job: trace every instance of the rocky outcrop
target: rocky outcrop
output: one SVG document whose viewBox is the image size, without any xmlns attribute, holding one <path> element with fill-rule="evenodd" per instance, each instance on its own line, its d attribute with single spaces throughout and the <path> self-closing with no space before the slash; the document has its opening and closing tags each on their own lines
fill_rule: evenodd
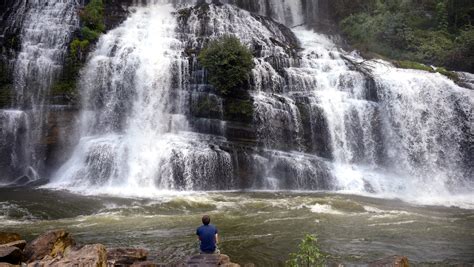
<svg viewBox="0 0 474 267">
<path fill-rule="evenodd" d="M 0 267 L 1 267 L 4 262 L 5 265 L 10 264 L 18 264 L 24 259 L 23 252 L 24 247 L 25 249 L 26 242 L 25 240 L 21 240 L 21 236 L 16 233 L 12 233 L 0 232 Z"/>
<path fill-rule="evenodd" d="M 31 262 L 44 259 L 47 256 L 52 258 L 64 255 L 65 251 L 75 245 L 75 241 L 73 239 L 71 235 L 64 230 L 54 230 L 45 233 L 41 235 L 26 246 L 24 253 L 27 259 L 27 262 Z"/>
<path fill-rule="evenodd" d="M 91 244 L 78 247 L 71 234 L 63 230 L 52 230 L 39 236 L 28 244 L 22 239 L 20 235 L 13 233 L 0 233 L 0 267 L 18 266 L 19 265 L 32 267 L 55 266 L 81 266 L 88 267 L 125 266 L 148 267 L 159 266 L 159 264 L 151 261 L 147 261 L 148 251 L 144 249 L 136 248 L 114 248 L 107 250 L 105 246 L 101 244 Z"/>
<path fill-rule="evenodd" d="M 120 265 L 125 264 L 129 265 L 134 263 L 147 265 L 145 262 L 149 252 L 143 249 L 127 248 L 114 248 L 107 250 L 107 260 L 109 265 Z M 143 266 L 145 265 L 138 265 Z"/>
<path fill-rule="evenodd" d="M 3 262 L 13 264 L 18 264 L 21 262 L 22 258 L 22 252 L 19 248 L 15 247 L 0 247 L 0 262 Z"/>
<path fill-rule="evenodd" d="M 39 261 L 35 261 L 28 264 L 29 267 L 58 266 L 74 266 L 103 267 L 107 266 L 107 255 L 105 246 L 100 244 L 95 244 L 91 245 L 86 245 L 79 249 L 71 250 L 66 253 L 64 257 L 54 257 L 56 258 L 48 257 Z"/>
</svg>

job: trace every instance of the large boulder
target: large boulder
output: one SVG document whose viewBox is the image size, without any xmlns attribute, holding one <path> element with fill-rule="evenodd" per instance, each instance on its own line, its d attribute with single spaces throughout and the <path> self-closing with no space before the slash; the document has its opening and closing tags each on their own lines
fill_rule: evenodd
<svg viewBox="0 0 474 267">
<path fill-rule="evenodd" d="M 114 248 L 112 249 L 108 249 L 107 252 L 107 260 L 110 265 L 121 265 L 125 264 L 128 265 L 132 264 L 136 262 L 147 261 L 148 251 L 144 249 L 128 248 Z"/>
<path fill-rule="evenodd" d="M 0 249 L 0 262 L 8 263 L 13 264 L 18 264 L 21 262 L 22 258 L 22 252 L 19 248 L 15 247 L 3 247 L 1 248 Z"/>
<path fill-rule="evenodd" d="M 41 235 L 34 240 L 26 245 L 24 252 L 27 262 L 41 260 L 47 256 L 54 258 L 60 256 L 64 254 L 66 250 L 74 246 L 75 242 L 70 234 L 63 230 L 52 230 Z"/>
<path fill-rule="evenodd" d="M 15 233 L 0 232 L 0 245 L 16 241 L 21 240 L 21 236 L 19 234 Z"/>
<path fill-rule="evenodd" d="M 46 257 L 45 259 L 39 261 L 35 261 L 28 264 L 28 267 L 64 267 L 68 266 L 83 267 L 107 267 L 107 254 L 105 246 L 101 244 L 94 244 L 92 245 L 86 245 L 80 249 L 72 250 L 67 251 L 64 257 L 59 256 L 55 258 Z"/>
</svg>

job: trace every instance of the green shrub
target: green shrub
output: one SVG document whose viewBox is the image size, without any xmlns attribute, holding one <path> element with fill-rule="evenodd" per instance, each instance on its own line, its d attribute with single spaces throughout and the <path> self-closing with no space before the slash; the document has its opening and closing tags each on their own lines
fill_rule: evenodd
<svg viewBox="0 0 474 267">
<path fill-rule="evenodd" d="M 301 267 L 306 266 L 310 267 L 317 266 L 323 266 L 326 260 L 327 255 L 320 250 L 317 237 L 316 235 L 311 235 L 307 234 L 298 247 L 299 251 L 295 253 L 290 253 L 290 259 L 286 263 L 287 266 L 292 267 Z"/>
<path fill-rule="evenodd" d="M 464 30 L 460 31 L 459 36 L 455 39 L 454 44 L 454 48 L 446 54 L 445 60 L 447 64 L 446 65 L 451 68 L 455 68 L 457 67 L 461 69 L 471 71 L 469 72 L 474 72 L 474 27 L 468 27 Z"/>
<path fill-rule="evenodd" d="M 208 44 L 199 54 L 198 59 L 201 65 L 207 70 L 210 83 L 223 94 L 227 94 L 233 89 L 242 84 L 247 80 L 254 65 L 253 60 L 253 56 L 250 50 L 240 42 L 238 38 L 234 36 L 225 36 L 219 39 L 211 41 Z"/>
<path fill-rule="evenodd" d="M 100 35 L 100 33 L 96 31 L 91 30 L 89 27 L 85 26 L 81 28 L 81 32 L 82 38 L 89 41 L 93 41 L 97 39 Z"/>
<path fill-rule="evenodd" d="M 445 32 L 439 31 L 423 31 L 419 30 L 416 34 L 417 41 L 417 47 L 416 56 L 415 60 L 425 62 L 431 64 L 444 65 L 444 60 L 449 51 L 453 49 L 454 47 L 453 41 L 452 41 L 450 36 Z"/>
<path fill-rule="evenodd" d="M 86 27 L 97 32 L 104 32 L 106 28 L 104 21 L 104 4 L 102 0 L 91 0 L 85 7 L 83 11 L 80 14 L 81 21 L 83 22 Z"/>
<path fill-rule="evenodd" d="M 72 56 L 73 55 L 75 55 L 84 50 L 89 46 L 89 41 L 87 40 L 74 39 L 71 43 L 70 46 Z"/>
<path fill-rule="evenodd" d="M 421 1 L 409 0 L 395 0 L 391 1 L 369 0 L 365 1 L 359 0 L 350 1 L 342 0 L 335 0 L 330 2 L 330 10 L 339 21 L 340 28 L 352 45 L 361 51 L 374 53 L 397 60 L 410 60 L 440 66 L 445 66 L 453 69 L 474 72 L 474 34 L 470 15 L 474 10 L 474 2 L 467 0 L 425 0 Z"/>
</svg>

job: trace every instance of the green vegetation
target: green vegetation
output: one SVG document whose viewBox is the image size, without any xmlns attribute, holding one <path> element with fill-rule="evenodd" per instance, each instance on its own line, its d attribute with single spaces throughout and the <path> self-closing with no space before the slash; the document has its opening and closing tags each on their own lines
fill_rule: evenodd
<svg viewBox="0 0 474 267">
<path fill-rule="evenodd" d="M 54 96 L 63 96 L 69 101 L 74 101 L 77 96 L 76 87 L 76 82 L 79 75 L 79 71 L 84 63 L 87 54 L 90 49 L 90 45 L 97 41 L 100 36 L 106 29 L 104 21 L 104 5 L 103 0 L 91 0 L 80 13 L 81 24 L 82 26 L 77 37 L 70 43 L 69 50 L 69 54 L 66 59 L 65 65 L 60 79 L 52 86 L 51 93 Z"/>
<path fill-rule="evenodd" d="M 436 72 L 440 73 L 441 74 L 446 76 L 452 80 L 456 82 L 457 81 L 459 81 L 459 77 L 457 73 L 450 71 L 449 71 L 442 67 L 438 67 L 440 68 L 436 68 Z"/>
<path fill-rule="evenodd" d="M 106 27 L 104 21 L 104 4 L 102 0 L 91 0 L 85 7 L 83 11 L 79 14 L 84 27 L 94 31 L 99 34 L 105 31 Z"/>
<path fill-rule="evenodd" d="M 96 41 L 103 32 L 105 32 L 106 28 L 104 21 L 104 5 L 103 0 L 91 0 L 83 9 L 80 14 L 80 18 L 83 25 L 81 29 L 79 38 L 74 39 L 70 46 L 70 56 L 77 59 L 82 59 L 84 55 L 87 51 L 90 44 Z"/>
<path fill-rule="evenodd" d="M 395 65 L 400 68 L 409 69 L 413 69 L 422 70 L 430 72 L 434 72 L 434 70 L 432 67 L 419 63 L 411 61 L 405 60 L 401 60 L 403 61 L 399 61 L 395 62 Z"/>
<path fill-rule="evenodd" d="M 334 0 L 331 4 L 331 11 L 339 22 L 341 30 L 352 44 L 363 52 L 375 53 L 396 60 L 408 60 L 445 67 L 451 69 L 474 72 L 474 28 L 473 24 L 474 10 L 474 2 L 470 0 Z"/>
<path fill-rule="evenodd" d="M 222 94 L 228 94 L 233 89 L 247 81 L 250 73 L 254 65 L 253 60 L 253 56 L 250 50 L 240 42 L 238 38 L 234 36 L 225 36 L 219 39 L 211 41 L 209 43 L 200 53 L 198 57 L 199 63 L 207 69 L 210 83 Z"/>
<path fill-rule="evenodd" d="M 327 256 L 320 250 L 317 237 L 316 235 L 311 235 L 307 234 L 298 247 L 299 251 L 295 253 L 290 253 L 290 259 L 286 263 L 287 266 L 292 267 L 301 267 L 308 266 L 306 267 L 320 266 L 324 266 Z"/>
<path fill-rule="evenodd" d="M 194 115 L 198 117 L 211 118 L 218 116 L 220 113 L 220 105 L 217 100 L 218 99 L 208 96 L 207 97 L 203 97 L 198 99 L 192 106 L 192 110 Z"/>
<path fill-rule="evenodd" d="M 442 67 L 434 68 L 431 67 L 423 64 L 411 61 L 405 60 L 401 60 L 403 61 L 396 61 L 395 64 L 397 67 L 407 69 L 414 69 L 432 72 L 436 72 L 448 77 L 449 78 L 454 81 L 458 81 L 459 79 L 458 75 L 455 72 L 449 71 Z"/>
</svg>

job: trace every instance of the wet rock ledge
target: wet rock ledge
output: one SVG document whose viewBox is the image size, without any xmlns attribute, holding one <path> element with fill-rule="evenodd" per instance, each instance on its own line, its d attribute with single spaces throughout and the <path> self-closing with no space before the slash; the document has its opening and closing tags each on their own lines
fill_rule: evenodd
<svg viewBox="0 0 474 267">
<path fill-rule="evenodd" d="M 55 266 L 59 267 L 68 266 L 85 267 L 120 266 L 147 267 L 166 266 L 147 260 L 148 251 L 144 249 L 130 248 L 107 248 L 101 244 L 77 245 L 72 236 L 64 230 L 53 230 L 42 234 L 32 241 L 28 243 L 24 240 L 22 240 L 20 235 L 13 233 L 4 233 L 0 232 L 0 267 L 20 266 L 35 267 Z M 216 266 L 229 267 L 239 267 L 240 265 L 230 262 L 230 258 L 227 255 L 222 254 L 218 255 L 199 255 L 191 256 L 168 266 L 185 267 L 183 266 L 210 267 Z"/>
</svg>

